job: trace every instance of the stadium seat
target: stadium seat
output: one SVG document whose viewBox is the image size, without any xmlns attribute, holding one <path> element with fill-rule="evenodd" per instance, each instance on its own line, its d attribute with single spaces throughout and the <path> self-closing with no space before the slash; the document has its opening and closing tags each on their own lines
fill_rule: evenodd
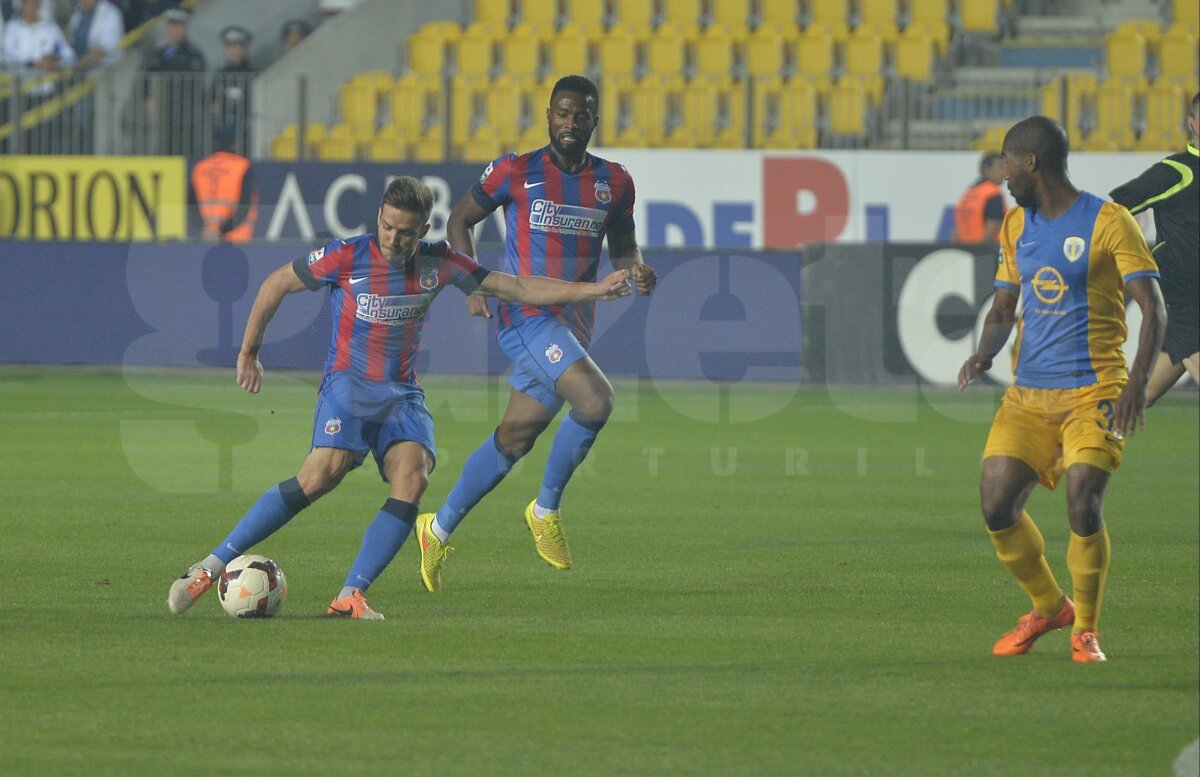
<svg viewBox="0 0 1200 777">
<path fill-rule="evenodd" d="M 593 43 L 591 37 L 581 29 L 570 25 L 562 29 L 546 43 L 549 71 L 555 75 L 572 74 L 585 74 L 590 71 Z"/>
<path fill-rule="evenodd" d="M 503 72 L 508 76 L 535 77 L 540 75 L 542 66 L 542 40 L 528 27 L 515 28 L 509 35 L 503 38 L 500 44 L 503 58 Z"/>
<path fill-rule="evenodd" d="M 595 48 L 598 68 L 606 76 L 606 81 L 613 76 L 634 76 L 638 67 L 637 40 L 633 31 L 622 27 L 614 27 L 609 29 L 608 33 L 597 41 Z"/>
<path fill-rule="evenodd" d="M 358 142 L 349 124 L 336 124 L 330 128 L 326 136 L 318 144 L 318 158 L 322 161 L 333 161 L 342 162 L 353 161 L 357 158 Z"/>
<path fill-rule="evenodd" d="M 741 148 L 745 146 L 744 123 L 745 112 L 741 105 L 745 95 L 741 87 L 725 78 L 716 80 L 694 79 L 683 89 L 678 102 L 679 106 L 678 124 L 667 138 L 667 145 L 674 147 L 686 147 L 681 137 L 687 137 L 692 147 Z"/>
<path fill-rule="evenodd" d="M 551 34 L 558 28 L 560 20 L 559 15 L 558 3 L 550 0 L 518 0 L 519 8 L 519 23 L 532 29 L 539 29 Z"/>
<path fill-rule="evenodd" d="M 456 75 L 451 80 L 450 132 L 449 136 L 452 153 L 457 153 L 470 138 L 476 126 L 486 119 L 486 100 L 491 81 L 488 77 L 477 75 Z"/>
<path fill-rule="evenodd" d="M 789 37 L 799 29 L 800 11 L 797 0 L 759 0 L 759 16 L 756 31 L 774 32 Z"/>
<path fill-rule="evenodd" d="M 445 146 L 445 139 L 442 127 L 439 125 L 431 128 L 412 145 L 411 152 L 413 161 L 421 163 L 441 163 L 447 161 Z"/>
<path fill-rule="evenodd" d="M 369 82 L 353 79 L 340 87 L 339 92 L 342 122 L 356 129 L 356 135 L 374 136 L 378 101 L 374 87 Z"/>
<path fill-rule="evenodd" d="M 1000 9 L 998 0 L 970 0 L 959 4 L 959 22 L 963 31 L 970 33 L 997 33 L 999 29 L 998 18 Z"/>
<path fill-rule="evenodd" d="M 881 27 L 890 27 L 894 28 L 898 26 L 898 16 L 899 12 L 897 0 L 858 0 L 858 11 L 859 25 L 877 25 Z"/>
<path fill-rule="evenodd" d="M 793 62 L 795 74 L 813 82 L 824 92 L 831 82 L 831 76 L 835 71 L 836 57 L 834 39 L 820 30 L 810 29 L 793 42 Z"/>
<path fill-rule="evenodd" d="M 411 73 L 400 77 L 389 91 L 387 101 L 390 108 L 390 123 L 408 129 L 411 137 L 418 135 L 423 127 L 440 125 L 445 121 L 446 111 L 446 97 L 442 78 L 438 76 Z"/>
<path fill-rule="evenodd" d="M 984 131 L 981 135 L 972 142 L 972 148 L 976 151 L 983 153 L 999 153 L 1003 145 L 1003 141 L 1011 125 L 1007 124 L 993 126 Z"/>
<path fill-rule="evenodd" d="M 933 43 L 936 55 L 943 58 L 949 53 L 950 31 L 950 26 L 944 22 L 937 23 L 925 22 L 910 22 L 904 29 L 902 34 L 913 35 L 923 35 L 929 38 Z"/>
<path fill-rule="evenodd" d="M 848 27 L 849 22 L 848 15 L 848 0 L 807 0 L 808 9 L 806 27 L 815 24 L 825 25 L 833 29 Z"/>
<path fill-rule="evenodd" d="M 683 90 L 684 82 L 682 76 L 668 76 L 664 75 L 657 78 L 647 77 L 629 92 L 628 115 L 628 123 L 637 129 L 645 137 L 652 147 L 660 146 L 666 135 L 666 123 L 668 104 L 676 100 Z"/>
<path fill-rule="evenodd" d="M 733 74 L 735 62 L 734 41 L 724 33 L 724 27 L 715 33 L 711 30 L 692 41 L 692 52 L 693 70 L 696 76 L 704 77 L 711 82 L 715 79 L 725 82 L 730 80 Z"/>
<path fill-rule="evenodd" d="M 1183 86 L 1173 82 L 1156 82 L 1145 91 L 1143 117 L 1145 126 L 1138 142 L 1138 148 L 1151 147 L 1144 150 L 1157 150 L 1161 149 L 1176 150 L 1182 148 L 1186 140 L 1183 121 L 1189 107 L 1189 96 Z"/>
<path fill-rule="evenodd" d="M 711 0 L 708 27 L 724 28 L 737 40 L 744 40 L 750 34 L 750 23 L 751 9 L 749 0 Z"/>
<path fill-rule="evenodd" d="M 763 27 L 759 27 L 754 34 L 748 37 L 742 47 L 744 73 L 750 77 L 775 76 L 783 74 L 786 63 L 784 43 L 784 37 Z"/>
<path fill-rule="evenodd" d="M 402 161 L 408 157 L 408 139 L 403 128 L 390 124 L 381 127 L 374 137 L 365 146 L 365 156 L 369 161 L 380 162 L 389 162 Z"/>
<path fill-rule="evenodd" d="M 752 141 L 756 148 L 814 148 L 817 144 L 817 129 L 819 117 L 817 89 L 810 82 L 794 79 L 786 84 L 780 79 L 763 78 L 755 91 L 754 104 L 755 125 L 752 135 Z"/>
<path fill-rule="evenodd" d="M 512 0 L 475 0 L 473 21 L 491 23 L 504 28 L 508 27 L 512 18 Z"/>
<path fill-rule="evenodd" d="M 853 78 L 841 78 L 835 86 L 829 91 L 827 99 L 827 115 L 828 127 L 831 134 L 843 136 L 865 137 L 868 133 L 867 123 L 867 104 L 869 97 L 867 90 Z"/>
<path fill-rule="evenodd" d="M 911 26 L 895 42 L 894 67 L 896 74 L 917 83 L 930 83 L 933 79 L 933 70 L 935 49 L 932 39 L 924 33 L 924 27 L 919 28 L 913 33 Z"/>
<path fill-rule="evenodd" d="M 1187 32 L 1173 29 L 1159 38 L 1157 52 L 1157 69 L 1160 78 L 1183 81 L 1195 80 L 1198 69 L 1197 64 L 1197 37 Z"/>
<path fill-rule="evenodd" d="M 1186 24 L 1193 30 L 1200 26 L 1200 7 L 1192 0 L 1172 0 L 1171 4 L 1172 10 L 1172 20 L 1174 24 Z"/>
<path fill-rule="evenodd" d="M 1161 24 L 1153 20 L 1143 20 L 1139 19 L 1122 22 L 1113 30 L 1112 34 L 1121 35 L 1140 34 L 1145 40 L 1148 46 L 1153 47 L 1163 33 Z"/>
<path fill-rule="evenodd" d="M 1139 33 L 1118 34 L 1114 33 L 1106 37 L 1104 42 L 1106 67 L 1110 78 L 1143 78 L 1146 74 L 1147 47 L 1145 38 Z"/>
<path fill-rule="evenodd" d="M 653 32 L 655 8 L 654 4 L 645 0 L 611 0 L 616 24 L 630 31 L 638 37 L 644 37 L 649 35 Z"/>
<path fill-rule="evenodd" d="M 406 43 L 408 68 L 410 72 L 440 74 L 445 70 L 447 59 L 447 42 L 445 38 L 430 36 L 418 32 L 407 37 Z"/>
<path fill-rule="evenodd" d="M 630 96 L 637 83 L 637 77 L 631 73 L 610 75 L 604 79 L 603 88 L 600 92 L 601 101 L 600 110 L 600 143 L 607 146 L 615 146 L 618 138 L 629 124 L 629 104 Z"/>
<path fill-rule="evenodd" d="M 564 0 L 565 18 L 564 26 L 568 26 L 591 37 L 597 37 L 603 34 L 607 24 L 607 13 L 606 3 L 600 0 Z"/>
<path fill-rule="evenodd" d="M 687 64 L 685 46 L 685 38 L 674 28 L 660 28 L 645 44 L 647 74 L 662 75 L 677 75 L 683 73 Z"/>
<path fill-rule="evenodd" d="M 484 96 L 484 105 L 486 113 L 480 124 L 485 124 L 501 144 L 512 144 L 519 133 L 524 112 L 525 89 L 520 79 L 502 76 L 492 80 Z"/>
<path fill-rule="evenodd" d="M 1083 121 L 1096 92 L 1097 84 L 1095 76 L 1091 72 L 1074 71 L 1055 78 L 1039 88 L 1038 93 L 1041 113 L 1060 122 L 1066 131 L 1072 145 L 1078 145 L 1083 139 Z"/>
<path fill-rule="evenodd" d="M 900 30 L 895 22 L 862 22 L 853 31 L 853 35 L 873 35 L 881 39 L 884 43 L 886 48 L 890 50 L 890 48 L 898 38 L 900 34 Z"/>
<path fill-rule="evenodd" d="M 459 156 L 461 161 L 481 164 L 491 162 L 504 153 L 506 149 L 504 144 L 489 127 L 481 127 L 463 144 Z"/>
<path fill-rule="evenodd" d="M 702 26 L 703 6 L 701 0 L 660 0 L 662 11 L 660 25 L 670 25 L 676 27 L 688 36 L 694 36 L 698 34 Z"/>
<path fill-rule="evenodd" d="M 882 97 L 883 87 L 882 75 L 886 61 L 883 39 L 871 32 L 861 33 L 856 31 L 843 43 L 843 54 L 845 74 L 856 78 L 866 88 L 873 103 L 878 103 Z"/>
<path fill-rule="evenodd" d="M 803 30 L 802 35 L 824 36 L 832 38 L 835 44 L 839 44 L 847 38 L 849 34 L 849 30 L 848 26 L 842 23 L 838 23 L 822 22 L 809 24 Z"/>
<path fill-rule="evenodd" d="M 458 75 L 486 76 L 490 74 L 494 65 L 494 56 L 495 42 L 491 36 L 486 34 L 480 29 L 468 29 L 458 40 L 456 46 L 456 71 Z"/>
<path fill-rule="evenodd" d="M 949 21 L 950 7 L 949 0 L 908 0 L 908 24 L 947 25 Z"/>
<path fill-rule="evenodd" d="M 462 32 L 462 26 L 456 22 L 448 20 L 437 20 L 424 23 L 418 30 L 417 33 L 428 37 L 439 37 L 447 41 L 453 41 L 457 39 Z"/>
<path fill-rule="evenodd" d="M 1092 133 L 1096 135 L 1098 140 L 1105 139 L 1115 142 L 1119 150 L 1132 150 L 1135 140 L 1133 124 L 1137 95 L 1135 83 L 1128 79 L 1106 81 L 1096 90 L 1095 105 L 1096 125 Z M 1092 139 L 1089 134 L 1089 145 Z"/>
<path fill-rule="evenodd" d="M 277 135 L 272 138 L 272 158 L 277 161 L 295 161 L 299 158 L 297 128 L 295 124 L 289 124 Z"/>
</svg>

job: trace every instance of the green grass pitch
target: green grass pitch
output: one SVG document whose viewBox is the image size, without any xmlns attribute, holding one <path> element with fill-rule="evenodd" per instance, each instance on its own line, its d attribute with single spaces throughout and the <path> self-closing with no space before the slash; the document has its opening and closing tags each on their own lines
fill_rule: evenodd
<svg viewBox="0 0 1200 777">
<path fill-rule="evenodd" d="M 1114 554 L 1101 626 L 1107 665 L 1074 665 L 1064 632 L 1047 636 L 1024 658 L 994 659 L 990 644 L 1028 608 L 1027 600 L 995 560 L 977 509 L 978 459 L 997 396 L 985 387 L 966 392 L 617 383 L 617 412 L 563 503 L 576 569 L 558 573 L 536 559 L 520 515 L 537 486 L 549 438 L 469 517 L 455 537 L 440 596 L 419 589 L 416 546 L 409 542 L 368 596 L 386 622 L 332 621 L 322 617 L 387 490 L 369 464 L 256 550 L 276 559 L 288 574 L 291 595 L 279 618 L 258 622 L 229 619 L 211 594 L 182 619 L 169 615 L 164 601 L 170 580 L 213 547 L 264 489 L 294 474 L 308 445 L 316 375 L 269 373 L 261 396 L 238 390 L 232 372 L 7 368 L 1 369 L 0 775 L 278 774 L 283 775 L 973 775 L 1172 775 L 1172 763 L 1198 734 L 1198 515 L 1198 411 L 1195 391 L 1178 391 L 1153 408 L 1109 488 L 1106 507 Z M 508 388 L 499 379 L 425 379 L 442 459 L 423 504 L 436 508 L 468 454 L 496 425 Z M 1039 489 L 1030 505 L 1061 583 L 1067 587 L 1065 493 Z"/>
</svg>

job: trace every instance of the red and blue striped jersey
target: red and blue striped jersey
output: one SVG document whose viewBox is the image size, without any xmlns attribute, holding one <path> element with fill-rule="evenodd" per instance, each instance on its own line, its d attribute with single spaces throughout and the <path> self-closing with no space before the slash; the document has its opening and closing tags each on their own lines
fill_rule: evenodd
<svg viewBox="0 0 1200 777">
<path fill-rule="evenodd" d="M 433 243 L 421 241 L 414 257 L 400 268 L 385 260 L 373 235 L 367 234 L 335 241 L 292 262 L 296 274 L 310 290 L 329 287 L 332 313 L 332 335 L 324 372 L 347 371 L 369 381 L 417 384 L 414 368 L 427 309 L 436 295 L 448 285 L 456 285 L 466 293 L 472 293 L 489 273 L 468 256 L 455 251 L 444 241 Z"/>
<path fill-rule="evenodd" d="M 504 271 L 514 275 L 550 277 L 566 281 L 595 281 L 604 238 L 610 228 L 633 231 L 634 183 L 625 167 L 587 153 L 584 166 L 576 173 L 567 173 L 557 166 L 548 146 L 522 155 L 508 154 L 489 164 L 472 192 L 475 201 L 487 212 L 503 206 L 506 226 Z M 501 326 L 509 326 L 521 319 L 540 316 L 555 316 L 572 329 L 582 345 L 589 345 L 594 318 L 594 302 L 540 307 L 502 301 L 499 306 Z"/>
</svg>

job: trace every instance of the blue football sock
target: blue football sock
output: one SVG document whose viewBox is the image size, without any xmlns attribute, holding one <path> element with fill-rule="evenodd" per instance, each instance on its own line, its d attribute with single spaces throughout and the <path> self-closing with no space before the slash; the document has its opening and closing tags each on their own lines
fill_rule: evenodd
<svg viewBox="0 0 1200 777">
<path fill-rule="evenodd" d="M 558 510 L 562 493 L 575 470 L 588 454 L 605 422 L 591 419 L 572 409 L 559 425 L 547 461 L 542 484 L 537 500 L 538 505 L 549 510 Z"/>
<path fill-rule="evenodd" d="M 394 498 L 389 498 L 364 533 L 362 547 L 351 568 L 344 583 L 346 587 L 356 588 L 366 591 L 392 560 L 401 548 L 406 538 L 412 531 L 418 511 L 417 505 Z"/>
<path fill-rule="evenodd" d="M 469 511 L 507 475 L 516 461 L 501 450 L 494 433 L 469 456 L 457 481 L 441 507 L 437 511 L 436 522 L 448 537 L 461 522 Z"/>
<path fill-rule="evenodd" d="M 245 553 L 279 529 L 298 513 L 311 503 L 295 478 L 291 478 L 266 491 L 247 512 L 231 532 L 211 553 L 225 564 Z"/>
</svg>

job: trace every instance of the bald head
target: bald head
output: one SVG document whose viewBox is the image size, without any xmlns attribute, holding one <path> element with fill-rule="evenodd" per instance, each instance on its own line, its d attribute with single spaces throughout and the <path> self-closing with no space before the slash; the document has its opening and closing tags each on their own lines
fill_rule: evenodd
<svg viewBox="0 0 1200 777">
<path fill-rule="evenodd" d="M 1046 116 L 1033 116 L 1017 123 L 1006 133 L 1003 150 L 1014 155 L 1023 156 L 1031 154 L 1036 157 L 1036 169 L 1047 174 L 1065 175 L 1069 146 L 1067 134 L 1060 124 Z"/>
</svg>

